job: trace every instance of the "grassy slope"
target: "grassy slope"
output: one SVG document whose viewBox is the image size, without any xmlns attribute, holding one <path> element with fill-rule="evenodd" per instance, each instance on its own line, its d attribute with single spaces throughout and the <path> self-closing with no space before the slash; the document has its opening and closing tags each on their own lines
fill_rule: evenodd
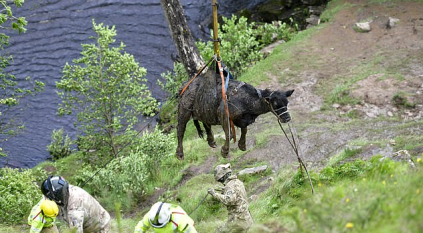
<svg viewBox="0 0 423 233">
<path fill-rule="evenodd" d="M 312 176 L 316 194 L 311 194 L 309 184 L 301 178 L 295 170 L 284 168 L 275 173 L 269 170 L 263 174 L 240 178 L 245 182 L 249 195 L 255 195 L 249 208 L 256 222 L 250 232 L 423 232 L 423 225 L 421 219 L 423 208 L 423 186 L 421 182 L 423 175 L 419 154 L 413 154 L 418 169 L 410 169 L 406 164 L 387 161 L 379 161 L 379 157 L 371 161 L 364 162 L 360 161 L 345 163 L 360 154 L 360 150 L 345 150 L 333 157 L 322 171 L 313 171 Z M 194 176 L 180 186 L 179 183 L 190 167 L 203 165 L 210 156 L 218 158 L 212 161 L 213 165 L 225 162 L 219 155 L 220 148 L 210 149 L 205 141 L 197 138 L 195 129 L 190 121 L 184 143 L 186 158 L 184 162 L 177 161 L 173 158 L 165 160 L 160 177 L 149 184 L 150 195 L 154 193 L 155 187 L 160 187 L 166 190 L 158 199 L 178 203 L 188 212 L 192 211 L 201 201 L 206 193 L 207 188 L 217 186 L 210 171 Z M 265 72 L 278 76 L 285 67 L 279 63 L 288 64 L 292 72 L 300 71 L 304 65 L 319 67 L 311 58 L 302 58 L 300 63 L 291 52 L 306 45 L 308 41 L 325 24 L 302 32 L 291 41 L 278 47 L 270 57 L 251 68 L 241 79 L 256 86 L 269 80 Z M 214 200 L 209 198 L 190 216 L 196 221 L 197 232 L 211 232 L 225 221 L 227 213 L 224 207 Z M 246 162 L 241 159 L 245 154 L 265 146 L 269 138 L 279 129 L 268 129 L 254 135 L 257 143 L 246 152 L 236 151 L 232 152 L 233 162 L 240 168 L 265 164 L 266 161 Z M 148 209 L 138 209 L 132 206 L 130 215 L 123 206 L 123 220 L 119 221 L 115 218 L 112 223 L 112 232 L 133 232 L 134 227 Z M 67 177 L 72 177 L 72 171 L 77 171 L 79 166 L 77 155 L 55 163 L 46 162 L 37 167 L 53 167 Z M 334 131 L 339 131 L 352 125 L 368 124 L 359 119 L 332 124 L 313 118 L 297 129 L 300 133 L 305 127 L 317 125 L 328 127 Z M 403 135 L 396 136 L 395 150 L 410 149 L 423 146 L 423 136 L 406 134 L 405 130 Z M 375 119 L 386 123 L 395 131 L 422 126 L 422 121 L 401 123 L 401 119 Z M 323 16 L 329 19 L 339 10 L 351 6 L 340 1 L 333 1 Z M 372 144 L 386 144 L 390 138 L 373 141 L 357 139 L 347 144 L 363 148 Z M 27 226 L 0 227 L 0 232 L 28 232 Z M 114 208 L 111 198 L 98 198 L 112 213 Z M 354 75 L 357 80 L 372 73 L 366 67 Z M 330 99 L 333 92 L 324 90 L 319 92 L 322 98 Z M 222 133 L 218 133 L 217 144 L 223 144 Z M 334 114 L 329 110 L 324 110 L 323 114 Z M 287 80 L 277 80 L 282 83 Z"/>
</svg>

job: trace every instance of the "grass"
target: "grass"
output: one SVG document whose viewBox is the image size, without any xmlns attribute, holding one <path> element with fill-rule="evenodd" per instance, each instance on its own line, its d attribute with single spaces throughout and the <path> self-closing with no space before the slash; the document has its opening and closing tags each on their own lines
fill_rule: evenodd
<svg viewBox="0 0 423 233">
<path fill-rule="evenodd" d="M 326 167 L 320 174 L 312 174 L 315 182 L 316 194 L 311 194 L 307 183 L 299 177 L 297 173 L 292 174 L 285 172 L 280 173 L 275 183 L 268 192 L 261 195 L 256 202 L 251 203 L 252 212 L 256 222 L 266 226 L 276 222 L 284 227 L 287 232 L 404 232 L 402 227 L 407 225 L 407 232 L 420 232 L 423 226 L 418 219 L 423 210 L 422 192 L 423 188 L 419 181 L 423 176 L 421 169 L 411 171 L 406 164 L 394 162 L 389 160 L 380 160 L 378 156 L 371 161 L 365 162 L 361 160 L 331 167 L 335 169 L 331 174 Z"/>
<path fill-rule="evenodd" d="M 338 133 L 360 127 L 367 133 L 348 142 L 349 147 L 332 157 L 321 171 L 310 170 L 316 193 L 312 195 L 308 181 L 297 171 L 285 166 L 274 174 L 269 167 L 264 173 L 239 178 L 245 183 L 249 195 L 258 194 L 250 203 L 250 210 L 255 222 L 250 232 L 367 232 L 371 233 L 384 232 L 422 232 L 423 196 L 421 150 L 423 146 L 423 136 L 412 132 L 422 127 L 422 120 L 404 122 L 402 119 L 380 117 L 372 120 L 363 120 L 357 117 L 341 122 L 335 122 L 322 119 L 311 119 L 296 126 L 299 135 L 318 136 L 323 133 Z M 205 139 L 199 138 L 191 120 L 187 126 L 184 142 L 185 160 L 180 162 L 173 157 L 163 159 L 158 176 L 146 184 L 148 192 L 145 199 L 152 195 L 156 188 L 165 189 L 159 200 L 171 202 L 181 205 L 189 214 L 201 203 L 209 187 L 216 187 L 220 184 L 215 182 L 211 170 L 193 177 L 183 184 L 179 183 L 191 166 L 203 165 L 210 156 L 217 156 L 217 161 L 211 166 L 228 161 L 220 157 L 220 148 L 223 143 L 223 133 L 219 126 L 213 127 L 218 145 L 217 149 L 210 149 Z M 326 25 L 323 24 L 297 34 L 294 39 L 277 47 L 268 58 L 259 62 L 248 70 L 240 79 L 253 85 L 261 84 L 269 80 L 266 73 L 277 76 L 288 73 L 287 77 L 277 81 L 295 82 L 288 77 L 300 73 L 305 65 L 318 68 L 319 62 L 296 53 L 306 47 L 309 39 Z M 327 79 L 316 93 L 328 103 L 338 103 L 349 104 L 359 100 L 352 99 L 345 94 L 359 81 L 373 74 L 381 74 L 381 79 L 404 76 L 398 69 L 407 67 L 407 62 L 388 61 L 391 65 L 383 64 L 389 56 L 379 52 L 369 64 L 357 64 L 350 72 Z M 98 200 L 115 216 L 112 221 L 112 232 L 131 232 L 149 209 L 137 209 L 140 201 L 139 197 L 127 196 L 126 202 L 117 207 L 113 196 L 104 193 Z M 226 221 L 227 211 L 223 205 L 209 197 L 190 215 L 196 222 L 197 232 L 212 232 Z M 237 170 L 248 167 L 264 165 L 266 161 L 252 160 L 244 161 L 243 156 L 247 153 L 266 146 L 270 138 L 282 134 L 273 119 L 274 115 L 266 115 L 260 118 L 268 126 L 254 135 L 249 134 L 248 137 L 255 137 L 256 144 L 247 151 L 231 150 L 232 162 L 236 164 Z M 394 162 L 376 155 L 368 161 L 353 158 L 360 157 L 367 146 L 374 145 L 382 149 L 391 139 L 395 139 L 394 151 L 408 149 L 418 167 L 411 170 L 406 163 Z M 58 173 L 74 181 L 74 175 L 81 171 L 84 157 L 77 153 L 57 162 L 45 162 L 33 169 L 41 178 L 46 176 L 45 170 Z M 332 0 L 322 16 L 323 21 L 331 22 L 338 11 L 354 5 L 338 0 Z M 11 226 L 0 225 L 0 232 L 28 232 L 28 227 L 23 225 Z M 367 136 L 377 134 L 382 136 L 375 138 Z M 329 109 L 322 114 L 333 114 Z M 265 187 L 265 191 L 261 192 L 260 187 Z M 232 142 L 231 148 L 237 147 Z M 373 2 L 387 2 L 382 0 Z"/>
</svg>

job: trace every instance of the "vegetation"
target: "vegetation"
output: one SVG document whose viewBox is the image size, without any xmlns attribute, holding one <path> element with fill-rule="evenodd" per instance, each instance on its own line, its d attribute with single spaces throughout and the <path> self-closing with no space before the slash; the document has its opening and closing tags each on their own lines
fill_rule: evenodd
<svg viewBox="0 0 423 233">
<path fill-rule="evenodd" d="M 72 151 L 72 145 L 73 143 L 69 136 L 64 134 L 63 128 L 62 128 L 58 130 L 53 130 L 51 138 L 51 144 L 47 146 L 47 149 L 52 156 L 54 160 L 58 160 L 58 159 L 66 157 L 70 155 Z"/>
<path fill-rule="evenodd" d="M 340 135 L 349 130 L 360 129 L 364 134 L 358 133 L 342 139 L 342 147 L 335 147 L 336 142 L 318 141 L 324 144 L 331 144 L 331 151 L 325 151 L 324 159 L 309 169 L 316 193 L 312 194 L 307 177 L 303 177 L 301 172 L 286 165 L 277 171 L 268 170 L 260 174 L 239 177 L 245 183 L 250 199 L 250 211 L 255 221 L 250 233 L 301 232 L 422 232 L 423 228 L 420 220 L 423 213 L 422 160 L 423 136 L 412 132 L 421 132 L 423 120 L 406 121 L 397 117 L 366 119 L 359 118 L 330 121 L 334 114 L 333 108 L 317 112 L 324 117 L 317 118 L 313 116 L 298 125 L 299 136 L 323 137 L 323 133 Z M 25 196 L 26 200 L 38 201 L 38 186 L 30 182 L 39 183 L 41 178 L 48 174 L 61 174 L 73 184 L 81 185 L 92 194 L 112 213 L 112 232 L 131 232 L 148 209 L 147 202 L 166 201 L 180 204 L 195 221 L 198 232 L 212 232 L 226 221 L 227 211 L 222 204 L 208 197 L 198 206 L 206 195 L 209 187 L 218 188 L 219 183 L 215 182 L 210 170 L 204 169 L 228 161 L 221 158 L 218 150 L 210 149 L 204 139 L 199 139 L 193 124 L 188 122 L 184 146 L 187 152 L 183 163 L 173 157 L 175 146 L 175 136 L 172 131 L 167 136 L 158 128 L 141 136 L 131 135 L 133 142 L 127 148 L 127 152 L 109 161 L 101 158 L 94 160 L 95 154 L 76 152 L 64 158 L 39 164 L 36 168 L 19 173 L 15 170 L 1 170 L 0 189 L 0 209 L 7 208 L 17 221 L 0 219 L 2 223 L 10 226 L 0 225 L 0 232 L 27 232 L 27 228 L 16 225 L 24 222 L 31 204 L 27 204 L 26 210 L 16 209 L 16 204 L 21 205 L 21 193 L 33 193 Z M 280 77 L 277 81 L 288 80 L 295 83 L 294 77 L 306 66 L 318 67 L 320 63 L 303 58 L 298 51 L 303 49 L 309 38 L 325 26 L 321 25 L 295 35 L 289 42 L 276 48 L 272 54 L 264 60 L 259 61 L 238 78 L 255 85 L 268 81 L 270 76 Z M 367 63 L 351 64 L 351 71 L 320 79 L 317 94 L 328 104 L 336 103 L 349 104 L 359 101 L 349 96 L 349 90 L 359 81 L 376 73 L 385 74 L 385 67 L 378 66 L 382 55 L 367 58 Z M 271 165 L 269 161 L 245 158 L 248 153 L 267 148 L 280 133 L 276 127 L 266 127 L 253 135 L 247 152 L 233 151 L 230 156 L 236 172 L 244 168 L 266 164 Z M 176 92 L 185 72 L 175 63 L 176 74 L 167 73 L 162 77 L 169 82 L 161 86 L 171 93 Z M 386 154 L 400 150 L 408 150 L 416 167 L 409 166 L 408 162 L 391 160 Z M 345 6 L 340 3 L 344 1 L 332 0 L 328 10 L 334 14 Z M 397 92 L 399 106 L 405 107 L 407 94 Z M 11 183 L 14 188 L 17 179 L 29 182 L 18 190 L 10 190 Z M 216 143 L 221 145 L 224 141 L 222 130 L 215 130 Z M 6 197 L 11 206 L 4 207 L 3 194 L 20 193 Z M 269 122 L 273 115 L 265 115 L 259 121 Z M 282 75 L 286 66 L 290 68 L 289 75 Z M 196 175 L 196 169 L 203 169 L 200 175 Z M 396 70 L 389 66 L 390 74 Z M 381 135 L 375 139 L 368 135 Z M 317 148 L 322 145 L 310 145 Z M 327 19 L 330 23 L 332 15 Z"/>
<path fill-rule="evenodd" d="M 281 39 L 288 41 L 291 39 L 297 29 L 296 25 L 291 26 L 276 20 L 273 24 L 265 24 L 258 26 L 253 23 L 248 23 L 247 18 L 243 17 L 239 18 L 233 14 L 231 18 L 222 17 L 224 23 L 220 25 L 218 33 L 221 43 L 222 48 L 221 53 L 222 60 L 234 77 L 238 77 L 243 73 L 251 66 L 264 57 L 260 51 L 260 49 L 269 44 Z M 214 54 L 213 42 L 209 41 L 206 43 L 199 41 L 197 45 L 200 51 L 201 55 L 205 60 L 209 60 Z M 211 29 L 211 35 L 213 35 L 213 31 Z"/>
<path fill-rule="evenodd" d="M 19 83 L 14 75 L 7 72 L 5 69 L 13 63 L 13 56 L 2 53 L 0 56 L 0 91 L 1 89 L 0 98 L 0 142 L 5 143 L 10 138 L 16 135 L 24 129 L 24 124 L 13 112 L 20 110 L 19 108 L 21 99 L 32 95 L 43 90 L 44 83 L 36 80 L 32 81 L 30 77 L 27 77 L 24 82 L 28 82 L 30 87 L 31 88 L 21 88 L 22 83 Z M 13 1 L 0 0 L 0 31 L 0 50 L 4 50 L 9 43 L 9 36 L 4 32 L 10 30 L 14 30 L 20 33 L 25 33 L 27 22 L 24 17 L 17 17 L 13 15 L 11 3 Z M 16 7 L 21 7 L 25 0 L 14 0 L 13 3 Z M 0 146 L 0 157 L 8 155 Z"/>
<path fill-rule="evenodd" d="M 93 28 L 96 34 L 95 40 L 97 44 L 83 44 L 82 57 L 72 61 L 75 65 L 66 64 L 63 70 L 63 77 L 57 84 L 57 88 L 62 91 L 57 93 L 62 100 L 59 109 L 59 115 L 69 114 L 73 111 L 77 111 L 78 128 L 84 134 L 79 136 L 78 147 L 82 150 L 88 150 L 93 149 L 98 150 L 99 155 L 118 155 L 119 148 L 129 143 L 135 135 L 134 128 L 139 121 L 139 115 L 143 114 L 150 117 L 157 109 L 157 104 L 147 87 L 145 78 L 146 70 L 138 65 L 133 56 L 124 52 L 125 45 L 121 43 L 117 48 L 110 45 L 115 42 L 116 30 L 102 24 L 96 24 L 93 19 Z"/>
<path fill-rule="evenodd" d="M 2 212 L 0 216 L 0 222 L 4 224 L 18 224 L 26 221 L 25 218 L 31 209 L 41 198 L 41 193 L 38 186 L 37 186 L 32 183 L 35 178 L 31 170 L 23 170 L 8 168 L 7 167 L 0 169 L 0 208 Z"/>
</svg>

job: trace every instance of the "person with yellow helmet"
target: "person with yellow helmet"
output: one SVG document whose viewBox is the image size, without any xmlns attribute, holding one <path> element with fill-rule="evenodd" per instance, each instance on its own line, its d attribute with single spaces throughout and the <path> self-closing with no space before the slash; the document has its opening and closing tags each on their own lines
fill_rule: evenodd
<svg viewBox="0 0 423 233">
<path fill-rule="evenodd" d="M 197 232 L 194 226 L 194 222 L 188 215 L 180 206 L 168 203 L 158 202 L 153 205 L 148 213 L 144 217 L 137 225 L 135 229 L 134 233 L 145 233 L 148 229 L 152 228 L 153 231 L 157 233 L 197 233 Z"/>
<path fill-rule="evenodd" d="M 43 197 L 32 209 L 31 213 L 28 217 L 28 223 L 30 226 L 30 233 L 57 233 L 59 232 L 55 224 L 56 217 L 59 213 L 59 209 L 57 205 L 54 201 L 48 200 L 47 198 Z"/>
</svg>

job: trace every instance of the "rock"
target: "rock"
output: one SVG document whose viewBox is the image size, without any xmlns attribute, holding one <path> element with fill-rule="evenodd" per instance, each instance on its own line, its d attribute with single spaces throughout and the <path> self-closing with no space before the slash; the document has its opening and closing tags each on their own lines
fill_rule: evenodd
<svg viewBox="0 0 423 233">
<path fill-rule="evenodd" d="M 401 21 L 400 20 L 396 18 L 389 17 L 387 25 L 387 28 L 391 28 L 395 26 L 397 22 Z"/>
<path fill-rule="evenodd" d="M 317 16 L 321 15 L 325 8 L 325 6 L 323 5 L 319 6 L 309 6 L 309 13 L 312 15 L 319 15 Z"/>
<path fill-rule="evenodd" d="M 371 23 L 370 21 L 368 22 L 355 23 L 354 30 L 357 32 L 370 32 L 371 30 L 370 22 Z"/>
<path fill-rule="evenodd" d="M 408 162 L 410 166 L 414 168 L 415 166 L 414 162 L 411 160 L 411 156 L 407 150 L 401 150 L 394 153 L 392 159 L 396 161 L 404 161 Z"/>
<path fill-rule="evenodd" d="M 254 174 L 266 171 L 268 166 L 266 165 L 262 165 L 264 166 L 260 166 L 252 168 L 247 168 L 242 170 L 238 172 L 238 176 L 239 175 Z"/>
<path fill-rule="evenodd" d="M 309 24 L 313 26 L 320 24 L 320 17 L 316 15 L 311 15 L 310 18 L 305 19 L 307 20 L 305 21 Z"/>
<path fill-rule="evenodd" d="M 262 52 L 265 58 L 266 57 L 271 54 L 274 49 L 279 45 L 283 43 L 285 43 L 285 41 L 284 40 L 280 40 L 278 41 L 277 41 L 271 44 L 260 50 L 261 54 Z"/>
</svg>

